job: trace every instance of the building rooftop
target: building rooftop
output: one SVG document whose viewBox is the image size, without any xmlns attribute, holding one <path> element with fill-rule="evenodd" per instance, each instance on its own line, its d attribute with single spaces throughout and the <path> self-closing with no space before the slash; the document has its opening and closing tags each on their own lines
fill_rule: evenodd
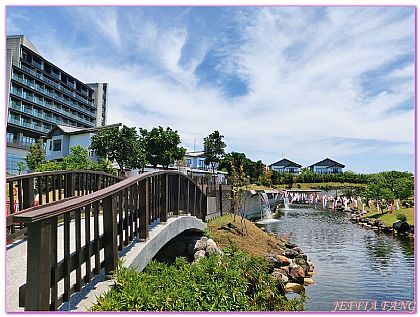
<svg viewBox="0 0 420 317">
<path fill-rule="evenodd" d="M 54 126 L 51 130 L 51 131 L 45 136 L 41 138 L 46 139 L 50 138 L 54 131 L 58 129 L 62 131 L 63 133 L 68 134 L 80 134 L 94 132 L 104 129 L 118 127 L 122 125 L 121 123 L 116 123 L 118 124 L 113 124 L 105 126 L 88 128 L 79 128 L 70 126 L 62 125 L 58 125 Z"/>
<path fill-rule="evenodd" d="M 288 167 L 297 167 L 299 168 L 303 166 L 299 164 L 285 158 L 283 158 L 283 159 L 268 166 L 270 167 L 274 165 Z"/>
<path fill-rule="evenodd" d="M 322 166 L 333 167 L 337 166 L 338 167 L 343 168 L 346 166 L 333 160 L 328 158 L 327 158 L 321 161 L 316 163 L 309 166 L 310 167 L 317 165 Z"/>
<path fill-rule="evenodd" d="M 204 156 L 204 151 L 194 151 L 190 152 L 186 152 L 185 155 L 185 156 L 189 156 L 194 157 Z"/>
</svg>

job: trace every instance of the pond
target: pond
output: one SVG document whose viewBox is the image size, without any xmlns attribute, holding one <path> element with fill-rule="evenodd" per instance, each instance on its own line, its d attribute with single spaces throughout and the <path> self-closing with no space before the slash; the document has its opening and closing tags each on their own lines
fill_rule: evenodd
<svg viewBox="0 0 420 317">
<path fill-rule="evenodd" d="M 313 278 L 316 284 L 306 287 L 308 299 L 305 307 L 306 311 L 333 311 L 339 301 L 351 301 L 370 302 L 364 307 L 376 309 L 372 305 L 377 304 L 376 310 L 387 309 L 391 309 L 391 304 L 383 302 L 406 301 L 414 301 L 414 239 L 406 236 L 395 236 L 371 230 L 349 221 L 349 214 L 310 208 L 297 208 L 280 211 L 280 221 L 264 225 L 267 231 L 289 236 L 291 242 L 296 243 L 313 262 L 317 273 Z M 341 309 L 349 306 L 343 305 Z M 357 310 L 355 305 L 352 310 Z M 362 310 L 364 306 L 358 306 Z"/>
</svg>

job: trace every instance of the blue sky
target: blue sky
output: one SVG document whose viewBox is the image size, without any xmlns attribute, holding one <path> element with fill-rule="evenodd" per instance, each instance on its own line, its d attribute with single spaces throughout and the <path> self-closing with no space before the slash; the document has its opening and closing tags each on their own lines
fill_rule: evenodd
<svg viewBox="0 0 420 317">
<path fill-rule="evenodd" d="M 200 149 L 203 137 L 217 129 L 224 135 L 229 151 L 243 152 L 252 159 L 271 164 L 284 156 L 305 166 L 329 157 L 346 165 L 346 169 L 358 172 L 374 172 L 384 170 L 414 171 L 414 7 L 116 7 L 18 7 L 8 6 L 6 12 L 6 34 L 24 34 L 48 60 L 85 82 L 106 82 L 110 83 L 108 123 L 121 122 L 126 125 L 140 127 L 169 126 L 179 131 L 184 145 L 189 150 Z"/>
</svg>

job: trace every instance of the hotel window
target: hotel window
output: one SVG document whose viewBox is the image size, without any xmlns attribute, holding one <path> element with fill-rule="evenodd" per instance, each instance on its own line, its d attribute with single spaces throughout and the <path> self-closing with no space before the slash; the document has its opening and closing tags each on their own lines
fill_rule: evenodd
<svg viewBox="0 0 420 317">
<path fill-rule="evenodd" d="M 186 166 L 189 167 L 190 167 L 192 162 L 191 163 L 191 159 L 186 159 L 185 162 Z"/>
<path fill-rule="evenodd" d="M 61 151 L 61 140 L 53 140 L 53 151 Z"/>
</svg>

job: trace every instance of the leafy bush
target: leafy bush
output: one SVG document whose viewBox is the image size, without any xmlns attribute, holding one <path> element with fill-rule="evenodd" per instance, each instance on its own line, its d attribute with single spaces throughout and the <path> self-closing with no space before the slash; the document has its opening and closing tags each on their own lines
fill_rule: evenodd
<svg viewBox="0 0 420 317">
<path fill-rule="evenodd" d="M 97 311 L 280 311 L 284 310 L 289 311 L 303 310 L 304 296 L 289 300 L 285 297 L 282 283 L 276 280 L 269 274 L 268 265 L 265 259 L 252 257 L 242 252 L 233 251 L 220 257 L 214 256 L 203 258 L 198 262 L 193 264 L 188 263 L 184 258 L 177 258 L 175 265 L 170 266 L 153 260 L 142 273 L 130 268 L 120 268 L 115 275 L 115 285 L 110 291 L 98 299 L 92 310 Z"/>
<path fill-rule="evenodd" d="M 398 221 L 399 220 L 403 222 L 406 222 L 407 220 L 407 218 L 405 214 L 400 214 L 402 213 L 396 215 Z"/>
</svg>

